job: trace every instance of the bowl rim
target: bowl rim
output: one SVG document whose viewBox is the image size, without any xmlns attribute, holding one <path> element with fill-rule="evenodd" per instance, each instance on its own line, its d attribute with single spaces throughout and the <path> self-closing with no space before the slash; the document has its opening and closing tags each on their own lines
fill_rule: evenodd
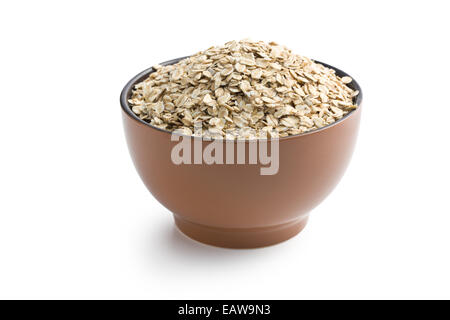
<svg viewBox="0 0 450 320">
<path fill-rule="evenodd" d="M 132 90 L 136 84 L 144 80 L 152 73 L 156 71 L 152 66 L 139 73 L 129 80 L 122 90 L 120 97 L 120 101 L 121 107 L 125 114 L 134 120 L 151 128 L 165 133 L 207 141 L 211 141 L 211 139 L 178 133 L 156 127 L 141 119 L 133 113 L 127 99 L 131 97 Z M 340 119 L 330 124 L 323 127 L 299 134 L 276 138 L 267 139 L 267 141 L 274 140 L 284 140 L 293 139 L 321 132 L 335 126 L 352 117 L 361 107 L 363 95 L 361 88 L 357 81 L 351 76 L 345 72 L 335 67 L 317 60 L 311 59 L 316 63 L 318 63 L 326 67 L 334 70 L 339 77 L 347 76 L 352 78 L 353 81 L 347 85 L 354 90 L 358 90 L 359 94 L 355 98 L 356 109 L 351 111 Z M 164 66 L 178 63 L 180 61 L 190 57 L 189 55 L 184 57 L 176 58 L 158 64 Z M 227 139 L 223 139 L 222 141 L 243 141 L 240 139 L 231 140 Z M 249 141 L 251 140 L 245 139 L 244 141 Z"/>
</svg>

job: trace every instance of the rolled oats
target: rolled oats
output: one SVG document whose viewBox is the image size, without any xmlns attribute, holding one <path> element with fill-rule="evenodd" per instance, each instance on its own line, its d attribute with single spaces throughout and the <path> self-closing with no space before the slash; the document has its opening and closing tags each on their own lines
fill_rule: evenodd
<svg viewBox="0 0 450 320">
<path fill-rule="evenodd" d="M 131 110 L 141 119 L 159 128 L 187 135 L 193 135 L 211 138 L 222 137 L 227 139 L 242 138 L 256 139 L 260 138 L 281 137 L 298 134 L 326 126 L 341 118 L 357 107 L 354 102 L 354 97 L 360 93 L 345 85 L 353 81 L 349 76 L 339 78 L 334 71 L 305 57 L 294 54 L 288 49 L 273 42 L 267 43 L 247 40 L 229 42 L 222 46 L 212 47 L 172 65 L 164 66 L 158 65 L 154 66 L 155 72 L 151 73 L 147 79 L 135 85 L 130 100 Z"/>
</svg>

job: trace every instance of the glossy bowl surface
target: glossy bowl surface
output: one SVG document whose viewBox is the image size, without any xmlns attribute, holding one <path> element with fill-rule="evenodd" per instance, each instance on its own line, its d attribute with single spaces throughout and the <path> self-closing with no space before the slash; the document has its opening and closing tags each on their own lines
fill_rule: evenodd
<svg viewBox="0 0 450 320">
<path fill-rule="evenodd" d="M 154 127 L 140 119 L 131 111 L 127 101 L 135 84 L 143 80 L 154 70 L 150 68 L 142 72 L 129 81 L 122 91 L 121 98 L 123 121 L 127 142 L 132 159 L 140 177 L 148 189 L 158 201 L 173 213 L 176 224 L 181 231 L 190 237 L 201 242 L 222 247 L 237 248 L 250 248 L 271 245 L 288 239 L 300 232 L 306 224 L 309 212 L 323 200 L 335 187 L 343 175 L 352 155 L 357 136 L 361 113 L 362 92 L 355 80 L 349 86 L 360 92 L 356 99 L 357 109 L 331 125 L 310 132 L 278 139 L 279 147 L 279 169 L 276 175 L 260 175 L 261 164 L 174 164 L 171 159 L 171 151 L 178 141 L 171 141 L 171 132 Z M 212 142 L 198 138 L 183 136 L 194 144 L 200 142 L 202 150 Z M 348 75 L 339 69 L 317 61 L 317 62 L 335 70 L 340 77 Z M 180 58 L 162 63 L 164 65 L 175 63 L 184 58 Z M 249 143 L 245 142 L 245 147 L 247 158 L 249 153 Z M 237 153 L 236 141 L 234 145 L 234 158 Z M 226 147 L 223 151 L 226 158 Z"/>
</svg>

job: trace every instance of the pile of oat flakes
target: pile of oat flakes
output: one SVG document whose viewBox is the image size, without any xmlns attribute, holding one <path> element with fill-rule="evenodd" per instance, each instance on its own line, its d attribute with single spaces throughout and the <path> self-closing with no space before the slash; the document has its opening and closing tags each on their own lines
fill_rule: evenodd
<svg viewBox="0 0 450 320">
<path fill-rule="evenodd" d="M 159 128 L 188 135 L 204 136 L 208 138 L 247 139 L 281 137 L 298 134 L 331 124 L 355 108 L 354 97 L 359 94 L 345 85 L 353 80 L 348 77 L 339 78 L 334 71 L 305 57 L 294 54 L 288 49 L 273 42 L 268 43 L 244 40 L 227 42 L 224 46 L 212 47 L 196 54 L 173 65 L 165 66 L 155 66 L 156 72 L 151 73 L 147 79 L 135 86 L 129 101 L 133 112 L 143 120 Z"/>
</svg>

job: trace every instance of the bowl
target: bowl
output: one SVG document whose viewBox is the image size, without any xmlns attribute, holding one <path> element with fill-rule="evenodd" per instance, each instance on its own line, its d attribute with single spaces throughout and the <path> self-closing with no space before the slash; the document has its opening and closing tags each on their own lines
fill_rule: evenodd
<svg viewBox="0 0 450 320">
<path fill-rule="evenodd" d="M 270 151 L 271 145 L 278 144 L 278 171 L 274 174 L 262 174 L 261 166 L 249 163 L 239 164 L 236 159 L 239 150 L 245 150 L 247 161 L 252 148 L 253 142 L 225 141 L 230 150 L 223 146 L 224 160 L 229 153 L 231 160 L 236 160 L 231 164 L 208 164 L 204 161 L 200 164 L 177 164 L 172 161 L 172 150 L 179 142 L 172 138 L 172 133 L 153 126 L 140 119 L 132 112 L 128 103 L 134 85 L 148 77 L 155 69 L 149 68 L 132 78 L 125 86 L 120 97 L 126 139 L 131 156 L 138 173 L 147 188 L 160 203 L 173 213 L 176 226 L 187 236 L 203 243 L 228 248 L 252 248 L 272 245 L 286 240 L 298 234 L 306 225 L 310 211 L 326 198 L 342 177 L 349 163 L 356 142 L 360 119 L 362 95 L 360 87 L 354 80 L 348 86 L 360 92 L 355 102 L 359 107 L 331 125 L 302 134 L 279 138 L 267 143 Z M 198 146 L 202 152 L 213 142 L 197 137 L 177 135 L 179 139 Z M 316 61 L 335 70 L 340 77 L 349 76 L 344 72 L 327 64 Z M 160 65 L 174 64 L 186 57 L 165 62 Z"/>
</svg>

